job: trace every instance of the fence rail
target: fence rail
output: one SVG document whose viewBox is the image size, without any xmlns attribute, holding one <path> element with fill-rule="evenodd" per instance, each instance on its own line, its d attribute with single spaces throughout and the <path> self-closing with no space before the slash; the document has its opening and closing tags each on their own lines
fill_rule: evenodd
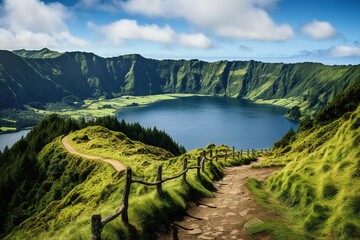
<svg viewBox="0 0 360 240">
<path fill-rule="evenodd" d="M 122 221 L 127 225 L 129 224 L 128 213 L 128 201 L 130 194 L 130 188 L 132 183 L 137 183 L 142 184 L 148 186 L 156 186 L 159 193 L 161 193 L 162 189 L 162 184 L 166 182 L 183 176 L 183 180 L 186 180 L 186 174 L 189 170 L 193 169 L 197 169 L 197 175 L 200 176 L 200 172 L 205 170 L 205 162 L 209 161 L 211 165 L 214 160 L 217 161 L 222 157 L 226 162 L 230 156 L 234 159 L 236 154 L 241 161 L 242 159 L 242 155 L 246 153 L 242 149 L 236 152 L 234 146 L 229 156 L 227 149 L 226 151 L 225 149 L 223 154 L 219 153 L 217 149 L 214 156 L 211 148 L 208 153 L 209 157 L 208 158 L 205 149 L 201 155 L 197 157 L 197 161 L 195 166 L 188 166 L 188 158 L 185 156 L 183 164 L 183 169 L 181 172 L 174 176 L 162 179 L 162 165 L 158 166 L 157 173 L 157 178 L 155 182 L 150 182 L 142 180 L 132 178 L 132 169 L 129 167 L 127 167 L 123 199 L 118 210 L 113 214 L 109 216 L 102 219 L 100 214 L 96 214 L 92 215 L 91 222 L 91 240 L 101 240 L 101 234 L 102 230 L 106 224 L 113 220 L 121 215 L 122 217 Z M 250 153 L 254 158 L 257 152 L 265 153 L 267 149 L 256 150 L 252 149 L 253 150 L 248 149 L 246 152 L 247 156 L 250 157 Z"/>
</svg>

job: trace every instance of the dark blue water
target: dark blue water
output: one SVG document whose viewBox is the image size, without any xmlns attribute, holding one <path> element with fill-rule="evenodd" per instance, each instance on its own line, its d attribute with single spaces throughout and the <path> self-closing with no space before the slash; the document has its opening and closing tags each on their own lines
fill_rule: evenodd
<svg viewBox="0 0 360 240">
<path fill-rule="evenodd" d="M 211 142 L 217 145 L 224 144 L 237 147 L 235 149 L 245 149 L 252 148 L 256 149 L 272 147 L 273 143 L 284 135 L 291 127 L 295 130 L 298 126 L 297 122 L 290 121 L 283 117 L 287 110 L 281 107 L 254 104 L 248 101 L 218 97 L 186 97 L 177 99 L 159 102 L 143 107 L 136 107 L 123 109 L 116 114 L 119 120 L 123 119 L 127 122 L 138 122 L 145 127 L 156 127 L 167 132 L 176 141 L 188 150 L 204 147 Z"/>
</svg>

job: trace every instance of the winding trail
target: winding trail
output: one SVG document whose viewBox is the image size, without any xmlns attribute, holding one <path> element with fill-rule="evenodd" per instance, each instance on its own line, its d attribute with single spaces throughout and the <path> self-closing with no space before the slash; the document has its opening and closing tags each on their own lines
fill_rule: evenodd
<svg viewBox="0 0 360 240">
<path fill-rule="evenodd" d="M 255 239 L 248 234 L 247 230 L 251 224 L 262 223 L 266 220 L 276 217 L 276 213 L 267 210 L 261 206 L 255 201 L 253 196 L 246 186 L 246 183 L 249 178 L 256 178 L 260 180 L 264 180 L 280 168 L 250 168 L 254 164 L 234 167 L 224 169 L 224 178 L 215 183 L 216 190 L 212 198 L 207 197 L 200 200 L 200 202 L 190 204 L 187 215 L 181 220 L 173 224 L 177 226 L 177 230 L 159 237 L 159 240 L 167 240 L 210 239 L 237 239 L 241 240 L 250 239 Z M 271 239 L 270 236 L 264 235 L 259 239 Z"/>
<path fill-rule="evenodd" d="M 65 137 L 62 137 L 61 142 L 63 146 L 67 151 L 71 153 L 88 159 L 95 160 L 99 160 L 107 163 L 113 166 L 116 171 L 120 171 L 125 170 L 127 166 L 123 163 L 117 160 L 113 159 L 105 158 L 103 157 L 90 155 L 81 153 L 74 149 L 69 143 L 67 139 L 67 136 L 63 136 Z"/>
</svg>

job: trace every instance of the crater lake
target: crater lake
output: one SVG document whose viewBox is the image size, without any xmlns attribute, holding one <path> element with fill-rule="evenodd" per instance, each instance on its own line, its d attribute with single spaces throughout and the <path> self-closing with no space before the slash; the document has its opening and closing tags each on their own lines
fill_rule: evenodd
<svg viewBox="0 0 360 240">
<path fill-rule="evenodd" d="M 182 97 L 177 99 L 158 102 L 145 106 L 124 108 L 117 112 L 117 117 L 119 120 L 123 119 L 129 123 L 138 122 L 144 127 L 155 127 L 159 130 L 163 130 L 167 133 L 177 142 L 188 150 L 202 147 L 206 147 L 208 143 L 213 143 L 217 145 L 224 144 L 235 147 L 237 149 L 253 149 L 269 148 L 288 131 L 292 128 L 296 130 L 299 123 L 286 119 L 283 115 L 287 112 L 286 108 L 268 105 L 262 105 L 243 100 L 220 97 L 213 97 L 195 96 L 193 97 Z"/>
</svg>

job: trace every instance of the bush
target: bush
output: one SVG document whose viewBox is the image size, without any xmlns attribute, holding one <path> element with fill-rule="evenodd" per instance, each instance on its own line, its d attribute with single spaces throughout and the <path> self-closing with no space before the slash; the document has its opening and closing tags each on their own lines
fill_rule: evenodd
<svg viewBox="0 0 360 240">
<path fill-rule="evenodd" d="M 324 199 L 330 199 L 334 197 L 338 192 L 338 190 L 336 186 L 332 183 L 329 182 L 324 184 L 322 194 Z"/>
</svg>

